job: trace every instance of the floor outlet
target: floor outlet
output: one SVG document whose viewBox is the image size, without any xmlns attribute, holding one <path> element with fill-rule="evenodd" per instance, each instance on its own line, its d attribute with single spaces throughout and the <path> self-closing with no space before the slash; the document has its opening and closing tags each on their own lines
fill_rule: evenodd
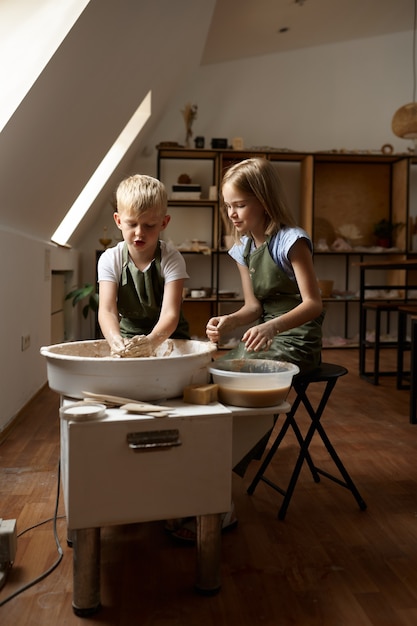
<svg viewBox="0 0 417 626">
<path fill-rule="evenodd" d="M 17 547 L 16 519 L 4 520 L 0 517 L 0 589 L 3 587 L 6 581 L 7 574 L 14 561 Z"/>
<path fill-rule="evenodd" d="M 21 338 L 21 351 L 23 351 L 27 350 L 30 346 L 30 335 L 22 335 Z"/>
<path fill-rule="evenodd" d="M 15 519 L 3 520 L 5 519 L 0 518 L 0 563 L 9 562 L 13 562 L 15 558 L 17 544 L 16 521 Z"/>
</svg>

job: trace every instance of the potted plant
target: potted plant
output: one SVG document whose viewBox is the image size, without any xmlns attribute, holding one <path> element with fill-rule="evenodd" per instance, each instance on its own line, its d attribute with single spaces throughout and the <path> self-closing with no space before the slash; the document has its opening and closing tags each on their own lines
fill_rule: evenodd
<svg viewBox="0 0 417 626">
<path fill-rule="evenodd" d="M 95 314 L 98 310 L 98 306 L 99 298 L 94 285 L 87 283 L 82 287 L 77 288 L 70 292 L 65 296 L 65 300 L 72 300 L 73 308 L 80 302 L 86 299 L 88 300 L 82 309 L 82 315 L 86 320 L 91 310 Z"/>
<path fill-rule="evenodd" d="M 90 312 L 94 315 L 90 319 L 90 327 L 89 332 L 91 338 L 100 338 L 101 336 L 100 329 L 98 324 L 97 317 L 99 298 L 95 285 L 87 283 L 84 286 L 74 289 L 65 296 L 65 300 L 72 300 L 73 307 L 80 303 L 84 303 L 82 310 L 82 314 L 85 320 L 89 317 Z"/>
<path fill-rule="evenodd" d="M 384 218 L 374 225 L 374 234 L 376 238 L 376 244 L 381 247 L 390 248 L 392 245 L 393 236 L 395 231 L 404 225 L 402 222 L 394 223 Z"/>
</svg>

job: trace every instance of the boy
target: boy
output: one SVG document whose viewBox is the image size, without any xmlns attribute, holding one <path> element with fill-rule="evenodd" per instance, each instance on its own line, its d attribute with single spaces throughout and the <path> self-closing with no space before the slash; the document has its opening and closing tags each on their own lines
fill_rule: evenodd
<svg viewBox="0 0 417 626">
<path fill-rule="evenodd" d="M 184 259 L 176 249 L 158 238 L 171 219 L 167 212 L 167 195 L 164 185 L 156 179 L 146 175 L 134 175 L 121 182 L 116 193 L 117 210 L 114 214 L 114 219 L 123 236 L 123 241 L 103 253 L 98 261 L 99 305 L 98 319 L 103 334 L 110 346 L 111 354 L 118 357 L 135 356 L 149 356 L 166 338 L 189 339 L 188 325 L 182 313 L 182 295 L 184 279 L 188 278 Z"/>
</svg>

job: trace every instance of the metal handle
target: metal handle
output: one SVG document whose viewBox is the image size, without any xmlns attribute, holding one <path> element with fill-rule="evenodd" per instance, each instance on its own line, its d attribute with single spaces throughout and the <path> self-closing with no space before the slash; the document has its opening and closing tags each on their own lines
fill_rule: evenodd
<svg viewBox="0 0 417 626">
<path fill-rule="evenodd" d="M 179 429 L 169 429 L 171 430 L 148 431 L 144 432 L 128 433 L 127 438 L 128 447 L 135 451 L 141 451 L 152 450 L 162 448 L 169 448 L 182 445 L 179 435 Z"/>
</svg>

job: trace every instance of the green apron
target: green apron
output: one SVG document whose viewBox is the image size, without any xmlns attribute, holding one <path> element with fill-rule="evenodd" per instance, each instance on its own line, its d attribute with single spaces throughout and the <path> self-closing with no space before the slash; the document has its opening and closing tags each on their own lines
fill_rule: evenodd
<svg viewBox="0 0 417 626">
<path fill-rule="evenodd" d="M 155 257 L 148 268 L 143 272 L 136 267 L 129 255 L 127 244 L 125 243 L 122 254 L 122 275 L 119 283 L 117 304 L 120 317 L 120 330 L 122 336 L 131 338 L 136 335 L 149 334 L 157 323 L 161 310 L 164 291 L 164 280 L 161 274 L 161 247 L 159 242 L 158 244 Z M 178 326 L 170 338 L 179 339 L 189 339 L 188 324 L 181 311 Z"/>
<path fill-rule="evenodd" d="M 244 252 L 244 258 L 249 270 L 254 293 L 261 303 L 263 308 L 262 316 L 258 322 L 261 323 L 277 317 L 291 310 L 301 302 L 301 297 L 296 282 L 291 280 L 284 271 L 280 269 L 272 258 L 268 249 L 269 237 L 266 242 L 250 254 L 251 240 L 249 240 Z M 234 349 L 229 351 L 222 359 L 244 358 L 270 359 L 292 362 L 299 366 L 301 374 L 314 370 L 321 362 L 323 312 L 318 318 L 303 325 L 280 333 L 274 337 L 273 343 L 268 350 L 257 352 L 248 352 L 243 341 Z M 233 469 L 236 474 L 243 477 L 249 464 L 252 459 L 260 459 L 269 440 L 272 428 L 243 458 Z"/>
<path fill-rule="evenodd" d="M 291 310 L 301 302 L 301 296 L 296 282 L 290 279 L 272 258 L 268 247 L 269 237 L 266 242 L 251 253 L 251 240 L 248 240 L 244 253 L 244 258 L 249 270 L 254 293 L 263 306 L 263 313 L 258 323 L 262 323 L 280 316 Z M 268 350 L 257 352 L 247 351 L 243 342 L 223 357 L 227 359 L 244 358 L 271 359 L 292 362 L 299 366 L 300 372 L 305 373 L 318 367 L 321 361 L 322 339 L 322 325 L 324 312 L 319 317 L 300 326 L 280 333 L 274 337 L 272 344 Z"/>
</svg>

